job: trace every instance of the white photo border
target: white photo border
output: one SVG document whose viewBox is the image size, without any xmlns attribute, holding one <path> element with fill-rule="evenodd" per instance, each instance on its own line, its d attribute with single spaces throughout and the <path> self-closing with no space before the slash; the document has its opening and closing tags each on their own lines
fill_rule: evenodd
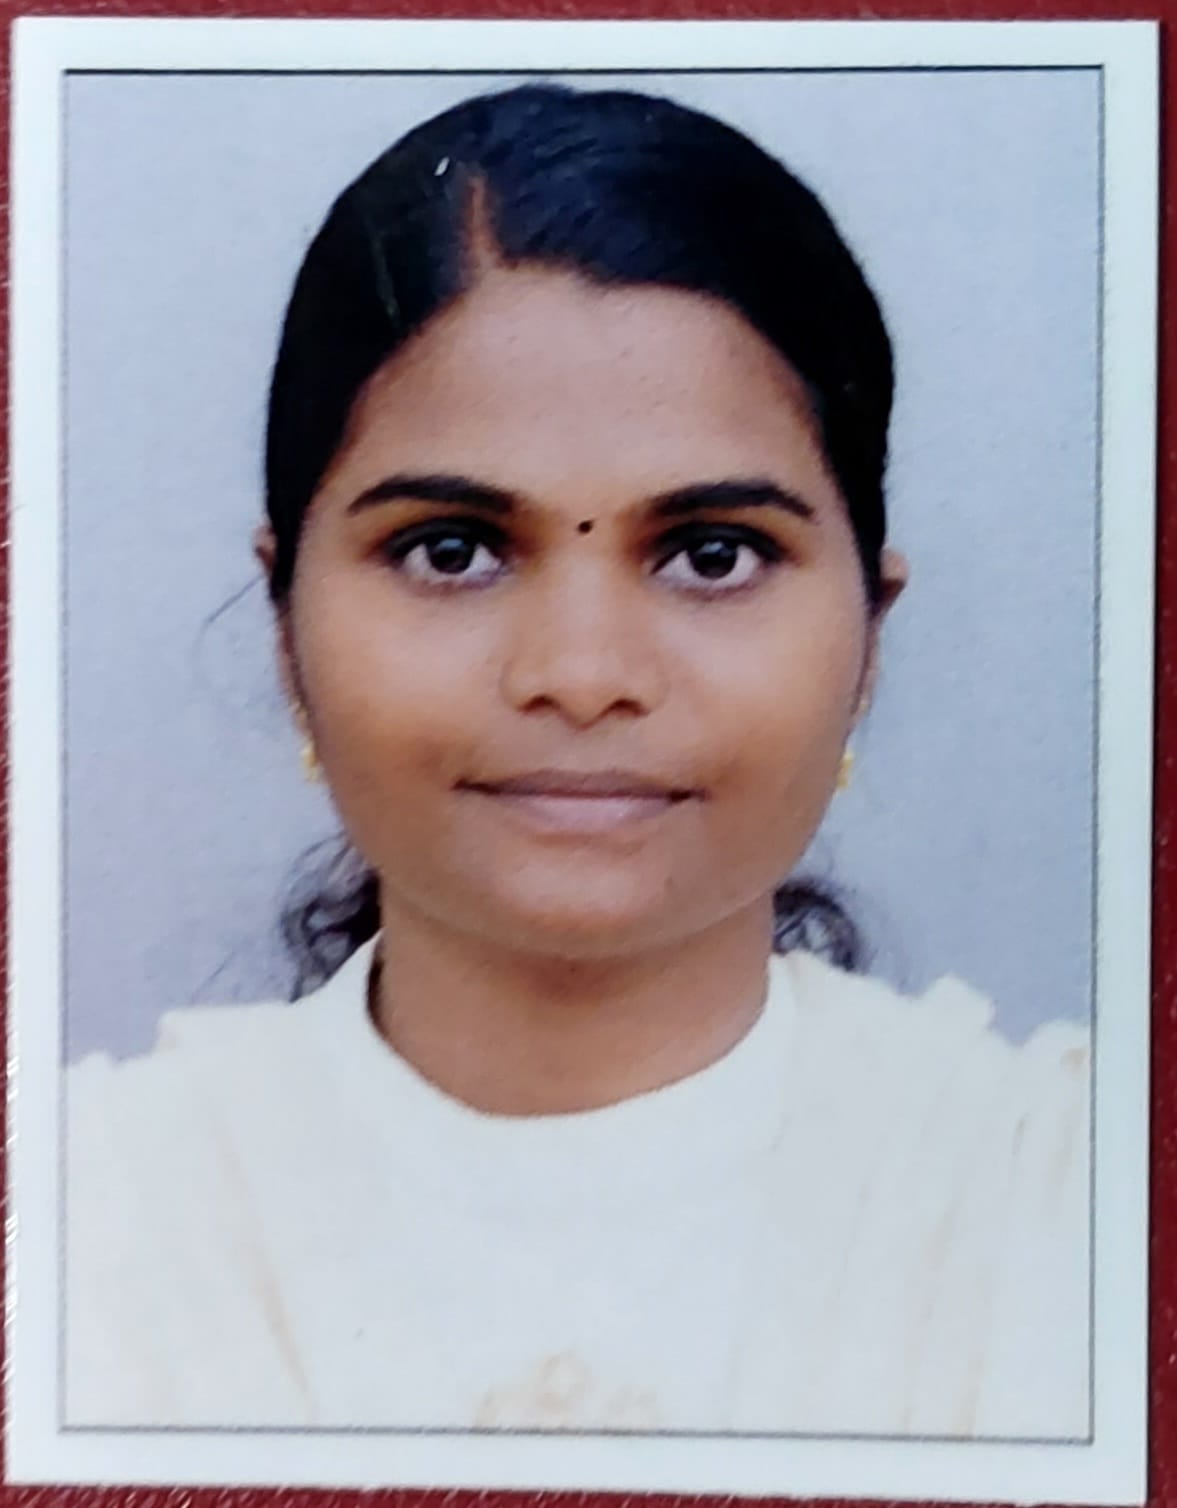
<svg viewBox="0 0 1177 1508">
<path fill-rule="evenodd" d="M 7 1358 L 5 1407 L 7 1480 L 21 1483 L 587 1489 L 1090 1504 L 1140 1504 L 1146 1495 L 1148 1046 L 1150 971 L 1158 182 L 1158 27 L 1152 22 L 146 20 L 21 17 L 14 25 L 11 150 L 10 679 Z M 60 1404 L 60 1163 L 62 923 L 62 395 L 63 98 L 68 73 L 526 73 L 921 70 L 1090 68 L 1101 71 L 1102 185 L 1098 599 L 1092 1345 L 1092 1438 L 1080 1442 L 1014 1442 L 731 1435 L 626 1435 L 391 1431 L 95 1430 L 62 1427 Z"/>
</svg>

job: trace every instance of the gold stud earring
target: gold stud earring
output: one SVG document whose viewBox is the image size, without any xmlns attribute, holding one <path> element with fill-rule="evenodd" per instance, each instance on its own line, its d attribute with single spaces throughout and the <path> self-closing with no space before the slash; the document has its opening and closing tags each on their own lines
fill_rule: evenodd
<svg viewBox="0 0 1177 1508">
<path fill-rule="evenodd" d="M 301 749 L 301 759 L 304 777 L 309 783 L 320 783 L 323 777 L 322 769 L 313 740 L 309 736 L 304 739 Z"/>
<path fill-rule="evenodd" d="M 300 755 L 304 777 L 309 783 L 319 783 L 323 777 L 321 766 L 310 728 L 309 719 L 304 707 L 299 703 L 294 706 L 294 720 L 303 738 Z"/>
<path fill-rule="evenodd" d="M 848 748 L 843 751 L 838 771 L 836 784 L 839 791 L 845 791 L 850 786 L 854 763 L 854 753 Z"/>
</svg>

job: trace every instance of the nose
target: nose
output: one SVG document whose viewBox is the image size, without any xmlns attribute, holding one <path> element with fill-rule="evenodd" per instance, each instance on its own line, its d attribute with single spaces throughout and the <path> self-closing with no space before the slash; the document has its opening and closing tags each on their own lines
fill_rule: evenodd
<svg viewBox="0 0 1177 1508">
<path fill-rule="evenodd" d="M 666 670 L 639 583 L 627 583 L 619 587 L 586 563 L 582 570 L 552 574 L 546 582 L 534 584 L 519 605 L 503 664 L 502 690 L 509 703 L 522 712 L 552 712 L 581 730 L 610 717 L 643 718 L 664 700 L 667 688 Z"/>
</svg>

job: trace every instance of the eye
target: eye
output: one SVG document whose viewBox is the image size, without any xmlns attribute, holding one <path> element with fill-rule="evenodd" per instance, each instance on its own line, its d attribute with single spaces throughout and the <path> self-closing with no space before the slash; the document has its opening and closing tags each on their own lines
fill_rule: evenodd
<svg viewBox="0 0 1177 1508">
<path fill-rule="evenodd" d="M 685 533 L 680 533 L 664 541 L 655 573 L 662 582 L 697 593 L 719 593 L 736 590 L 752 583 L 773 564 L 781 560 L 784 552 L 776 541 L 758 531 L 716 526 L 710 528 L 696 527 Z"/>
<path fill-rule="evenodd" d="M 503 542 L 480 524 L 442 520 L 434 520 L 408 528 L 387 542 L 385 552 L 396 569 L 412 581 L 426 585 L 473 587 L 487 585 L 498 579 L 506 568 L 503 556 Z"/>
</svg>

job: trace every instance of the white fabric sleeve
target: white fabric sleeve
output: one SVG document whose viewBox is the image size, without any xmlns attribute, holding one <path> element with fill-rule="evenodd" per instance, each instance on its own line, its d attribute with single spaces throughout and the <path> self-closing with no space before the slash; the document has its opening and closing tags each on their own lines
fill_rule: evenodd
<svg viewBox="0 0 1177 1508">
<path fill-rule="evenodd" d="M 1077 1027 L 1055 1022 L 1041 1029 L 1019 1052 L 1020 1109 L 1013 1126 L 1013 1160 L 1001 1257 L 992 1301 L 992 1324 L 977 1420 L 977 1432 L 983 1436 L 1080 1440 L 1090 1436 L 1090 1247 L 1092 1224 L 1090 1126 L 1091 1076 L 1088 1036 Z"/>
</svg>

